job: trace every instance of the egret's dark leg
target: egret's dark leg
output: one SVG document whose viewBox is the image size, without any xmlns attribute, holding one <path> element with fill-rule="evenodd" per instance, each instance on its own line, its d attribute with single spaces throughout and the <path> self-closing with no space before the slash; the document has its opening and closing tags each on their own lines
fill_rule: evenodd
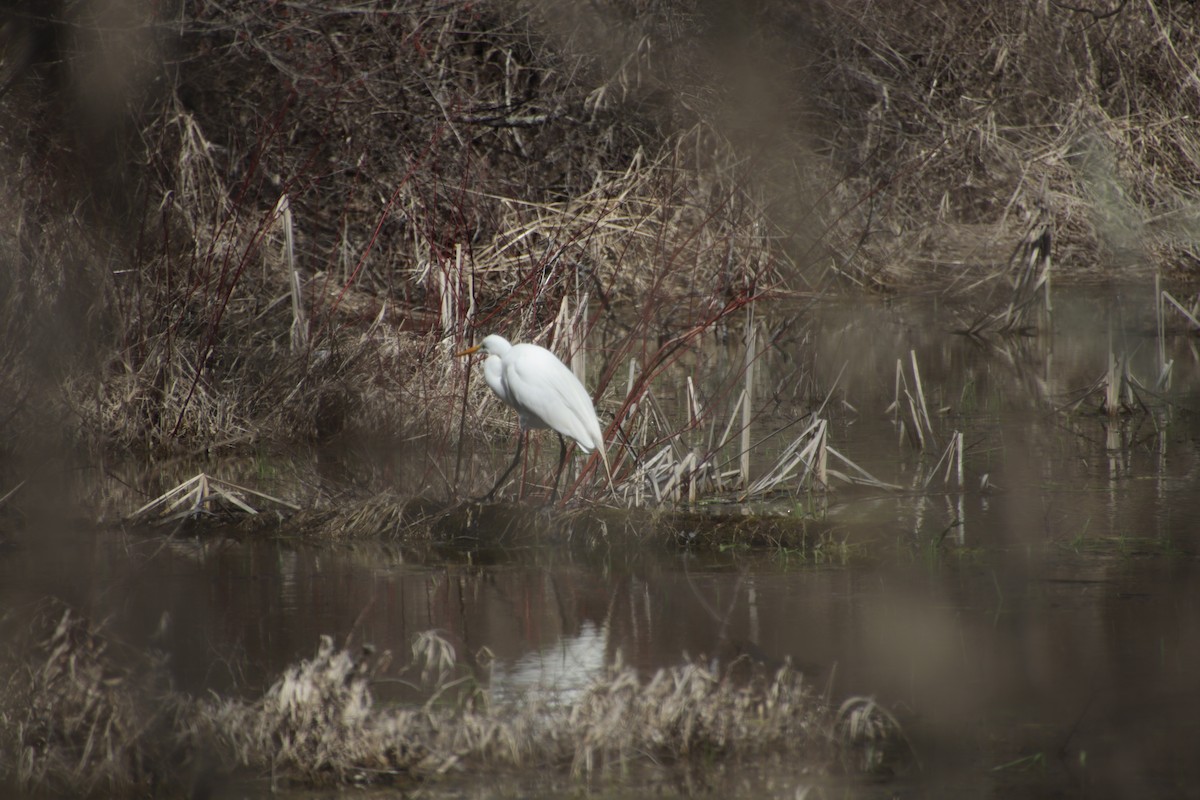
<svg viewBox="0 0 1200 800">
<path fill-rule="evenodd" d="M 557 501 L 558 495 L 558 485 L 565 465 L 567 454 L 567 446 L 561 434 L 556 431 L 560 444 L 560 458 L 556 472 L 550 502 L 552 504 Z"/>
<path fill-rule="evenodd" d="M 508 467 L 500 477 L 492 488 L 482 499 L 489 502 L 494 496 L 497 491 L 516 467 L 521 457 L 526 434 L 524 430 L 519 432 L 517 449 L 512 461 Z"/>
</svg>

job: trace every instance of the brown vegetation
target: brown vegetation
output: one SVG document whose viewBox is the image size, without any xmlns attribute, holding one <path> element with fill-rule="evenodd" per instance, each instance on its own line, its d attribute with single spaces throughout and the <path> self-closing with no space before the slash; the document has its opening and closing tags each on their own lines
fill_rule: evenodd
<svg viewBox="0 0 1200 800">
<path fill-rule="evenodd" d="M 189 705 L 169 692 L 161 664 L 148 654 L 113 655 L 114 644 L 72 613 L 61 610 L 42 640 L 28 650 L 18 647 L 7 653 L 3 667 L 8 678 L 0 693 L 0 780 L 12 781 L 49 795 L 79 795 L 148 794 L 164 777 L 183 765 L 177 729 Z M 21 656 L 31 656 L 29 663 L 21 663 Z"/>
<path fill-rule="evenodd" d="M 1053 231 L 1057 274 L 1090 279 L 1194 271 L 1197 264 L 1195 70 L 1200 24 L 1190 4 L 932 3 L 580 4 L 501 0 L 458 4 L 138 3 L 14 4 L 0 29 L 4 64 L 0 153 L 0 284 L 0 439 L 13 451 L 59 446 L 208 449 L 260 440 L 419 430 L 451 442 L 466 430 L 461 408 L 483 402 L 448 355 L 463 341 L 491 329 L 573 350 L 601 316 L 617 327 L 598 372 L 602 391 L 634 357 L 642 391 L 694 332 L 772 294 L 846 285 L 888 290 L 921 283 L 956 292 L 1004 284 L 1006 257 L 1031 228 Z"/>
<path fill-rule="evenodd" d="M 817 770 L 833 768 L 836 757 L 877 770 L 882 752 L 902 761 L 902 740 L 889 715 L 864 699 L 835 712 L 787 665 L 771 672 L 740 661 L 726 667 L 692 662 L 645 677 L 617 664 L 569 704 L 549 693 L 504 701 L 492 696 L 483 677 L 461 666 L 453 647 L 431 631 L 418 637 L 405 674 L 427 699 L 411 705 L 382 706 L 373 699 L 372 683 L 388 674 L 389 655 L 339 649 L 325 636 L 314 658 L 291 667 L 257 700 L 226 698 L 191 699 L 172 692 L 162 679 L 163 667 L 144 655 L 113 656 L 114 645 L 85 620 L 63 611 L 40 643 L 8 654 L 15 675 L 0 693 L 0 778 L 36 791 L 99 796 L 182 796 L 239 774 L 270 775 L 273 784 L 330 785 L 412 782 L 462 770 L 540 765 L 591 778 L 616 777 L 636 765 L 706 762 L 713 756 L 762 758 L 768 752 L 791 752 Z"/>
</svg>

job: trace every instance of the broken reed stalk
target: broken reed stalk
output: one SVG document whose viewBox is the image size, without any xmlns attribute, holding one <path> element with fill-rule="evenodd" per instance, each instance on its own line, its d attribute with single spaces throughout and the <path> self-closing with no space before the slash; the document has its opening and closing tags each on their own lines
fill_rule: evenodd
<svg viewBox="0 0 1200 800">
<path fill-rule="evenodd" d="M 741 431 L 741 450 L 739 460 L 741 483 L 743 487 L 748 487 L 750 483 L 751 428 L 753 397 L 753 382 L 755 366 L 757 359 L 757 335 L 753 307 L 747 309 L 747 318 L 745 334 L 744 386 L 743 393 L 745 400 L 742 404 Z"/>
<path fill-rule="evenodd" d="M 1160 375 L 1155 383 L 1156 390 L 1165 391 L 1170 389 L 1173 370 L 1173 360 L 1168 360 L 1166 356 L 1166 313 L 1168 304 L 1187 321 L 1193 330 L 1200 330 L 1200 320 L 1197 316 L 1196 309 L 1189 310 L 1168 291 L 1161 289 L 1160 276 L 1156 272 L 1155 279 L 1156 316 Z"/>
<path fill-rule="evenodd" d="M 956 454 L 956 470 L 957 484 L 961 489 L 964 485 L 964 434 L 960 431 L 956 431 L 954 435 Z"/>
<path fill-rule="evenodd" d="M 710 443 L 710 449 L 719 450 L 722 444 L 729 441 L 735 422 L 741 417 L 744 425 L 745 412 L 743 410 L 747 405 L 747 391 L 744 386 L 739 392 L 737 399 L 730 411 L 726 425 L 720 437 L 714 442 Z M 739 450 L 739 456 L 746 448 L 746 442 L 743 441 L 742 446 Z M 737 474 L 741 475 L 740 467 Z"/>
<path fill-rule="evenodd" d="M 912 388 L 910 392 L 908 379 L 905 375 L 903 361 L 898 358 L 896 362 L 895 395 L 892 403 L 887 410 L 893 411 L 893 421 L 898 422 L 898 429 L 901 443 L 904 438 L 907 426 L 900 410 L 902 406 L 907 407 L 909 420 L 911 420 L 913 434 L 909 437 L 917 448 L 923 450 L 926 446 L 926 437 L 935 438 L 931 418 L 928 412 L 922 383 L 916 357 L 915 350 L 910 350 L 910 360 L 912 375 Z"/>
<path fill-rule="evenodd" d="M 678 500 L 677 492 L 686 474 L 690 483 L 689 494 L 695 496 L 697 477 L 694 473 L 700 466 L 699 456 L 683 442 L 683 433 L 688 429 L 677 430 L 671 426 L 653 391 L 648 390 L 643 397 L 641 423 L 635 439 L 642 444 L 638 451 L 644 454 L 649 448 L 662 446 L 654 456 L 647 458 L 643 456 L 634 459 L 637 465 L 630 480 L 635 484 L 634 498 L 642 498 L 641 487 L 649 484 L 654 494 L 656 503 L 662 503 L 665 499 Z M 658 431 L 667 431 L 647 444 L 651 422 Z M 626 499 L 629 495 L 628 481 L 623 486 Z"/>
<path fill-rule="evenodd" d="M 1050 307 L 1049 287 L 1051 263 L 1051 233 L 1045 227 L 1033 229 L 1027 234 L 1014 252 L 1014 260 L 1017 265 L 1010 302 L 1003 315 L 1000 327 L 1001 333 L 1022 332 L 1028 329 L 1027 319 L 1029 310 L 1038 299 L 1040 295 L 1048 311 Z"/>
<path fill-rule="evenodd" d="M 2 495 L 0 495 L 0 508 L 24 486 L 28 479 L 23 479 L 17 483 L 14 487 Z"/>
<path fill-rule="evenodd" d="M 817 437 L 814 473 L 818 489 L 823 491 L 829 488 L 829 473 L 827 468 L 828 454 L 828 423 L 822 419 L 822 425 Z"/>
<path fill-rule="evenodd" d="M 882 481 L 848 458 L 832 446 L 827 446 L 828 454 L 852 470 L 854 474 L 849 474 L 833 469 L 828 470 L 829 475 L 848 484 L 862 485 L 887 490 L 898 490 L 902 488 L 898 485 Z"/>
<path fill-rule="evenodd" d="M 963 451 L 963 436 L 961 432 L 956 431 L 951 434 L 950 440 L 938 460 L 933 466 L 923 483 L 923 487 L 928 488 L 944 462 L 946 466 L 943 478 L 943 483 L 949 485 L 952 474 L 956 476 L 958 488 L 962 488 L 964 484 Z"/>
<path fill-rule="evenodd" d="M 1154 278 L 1154 291 L 1157 349 L 1159 372 L 1159 386 L 1163 384 L 1164 379 L 1168 374 L 1168 368 L 1166 352 L 1166 314 L 1164 293 L 1161 287 L 1161 273 L 1156 270 Z"/>
<path fill-rule="evenodd" d="M 1189 310 L 1168 291 L 1161 289 L 1159 277 L 1156 273 L 1155 279 L 1156 297 L 1156 315 L 1160 374 L 1155 386 L 1157 390 L 1166 390 L 1170 388 L 1173 369 L 1173 360 L 1167 360 L 1166 353 L 1167 305 L 1171 307 L 1186 320 L 1193 330 L 1200 330 L 1200 320 L 1197 316 L 1197 308 Z"/>
<path fill-rule="evenodd" d="M 204 473 L 199 473 L 147 503 L 128 516 L 130 521 L 150 521 L 160 524 L 216 511 L 219 503 L 227 504 L 227 508 L 237 513 L 255 515 L 260 512 L 241 498 L 246 495 L 253 496 L 275 505 L 295 511 L 299 510 L 299 506 L 261 492 L 210 476 Z"/>
<path fill-rule="evenodd" d="M 283 258 L 288 277 L 288 282 L 292 311 L 292 321 L 290 329 L 290 337 L 291 351 L 293 355 L 305 352 L 308 347 L 308 324 L 304 307 L 301 280 L 296 261 L 293 216 L 288 193 L 281 193 L 275 209 L 275 214 L 279 221 L 283 234 Z"/>
<path fill-rule="evenodd" d="M 1104 381 L 1104 411 L 1110 418 L 1119 415 L 1121 408 L 1120 399 L 1121 377 L 1120 365 L 1122 360 L 1118 358 L 1112 347 L 1112 335 L 1110 329 L 1110 345 L 1108 355 L 1108 364 Z"/>
<path fill-rule="evenodd" d="M 804 465 L 804 470 L 797 480 L 802 483 L 805 476 L 809 474 L 814 461 L 813 455 L 823 435 L 826 424 L 825 419 L 817 418 L 808 425 L 779 456 L 773 466 L 751 484 L 747 484 L 738 502 L 743 502 L 753 497 L 759 497 L 774 491 L 784 483 L 791 480 L 797 466 Z"/>
<path fill-rule="evenodd" d="M 739 501 L 768 496 L 794 480 L 810 490 L 826 491 L 833 480 L 890 489 L 899 488 L 877 478 L 829 446 L 828 421 L 816 416 L 777 457 L 773 465 L 755 480 L 747 475 L 746 455 L 782 432 L 776 430 L 757 443 L 748 435 L 754 419 L 751 399 L 755 363 L 762 354 L 755 340 L 759 334 L 751 320 L 742 340 L 747 344 L 742 354 L 741 389 L 733 401 L 722 434 L 717 437 L 716 419 L 712 417 L 712 404 L 701 410 L 692 376 L 685 377 L 687 422 L 678 428 L 672 428 L 653 391 L 645 382 L 638 382 L 635 362 L 629 361 L 627 383 L 632 398 L 641 386 L 639 399 L 629 403 L 630 418 L 637 421 L 627 430 L 627 441 L 643 454 L 657 448 L 652 456 L 635 457 L 636 465 L 621 490 L 626 500 L 639 504 L 649 498 L 656 502 L 681 498 L 686 483 L 688 499 L 694 499 L 704 485 L 711 491 L 719 491 L 726 476 L 710 462 L 712 456 L 733 443 L 735 436 L 739 446 L 732 460 L 738 467 L 730 473 L 742 484 Z M 912 378 L 906 376 L 903 361 L 897 364 L 897 386 L 903 386 L 915 430 L 923 436 L 932 435 L 933 428 L 917 359 L 913 351 L 909 360 Z M 710 418 L 707 452 L 701 453 L 684 441 L 683 433 L 697 429 L 705 418 Z M 829 466 L 831 457 L 849 468 L 842 472 Z M 650 427 L 666 432 L 648 442 Z M 734 431 L 740 417 L 741 425 Z"/>
<path fill-rule="evenodd" d="M 933 428 L 926 401 L 923 384 L 920 373 L 914 348 L 910 352 L 910 358 L 914 383 L 919 403 L 920 419 L 923 422 L 925 429 L 932 438 L 933 434 Z"/>
<path fill-rule="evenodd" d="M 686 379 L 687 395 L 687 406 L 689 418 L 689 429 L 694 431 L 701 428 L 702 422 L 702 414 L 696 394 L 694 383 L 691 374 Z M 697 498 L 698 486 L 698 475 L 694 475 L 688 483 L 688 502 L 694 504 Z M 698 470 L 700 457 L 698 449 L 694 443 L 689 450 L 688 459 L 693 466 L 693 470 Z"/>
<path fill-rule="evenodd" d="M 473 270 L 467 270 L 461 243 L 455 243 L 453 261 L 442 260 L 437 271 L 437 291 L 439 299 L 439 315 L 443 336 L 454 338 L 456 346 L 463 343 L 475 317 L 475 292 Z"/>
<path fill-rule="evenodd" d="M 880 480 L 842 454 L 828 443 L 828 422 L 822 418 L 817 418 L 781 453 L 773 466 L 751 484 L 738 498 L 739 502 L 765 497 L 779 491 L 784 484 L 795 478 L 800 487 L 810 491 L 827 491 L 831 486 L 831 478 L 847 484 L 869 486 L 882 489 L 895 490 L 901 487 Z M 830 457 L 845 465 L 853 474 L 834 469 L 827 465 Z M 804 467 L 797 477 L 796 467 Z"/>
<path fill-rule="evenodd" d="M 1175 298 L 1169 292 L 1163 291 L 1162 294 L 1164 299 L 1170 304 L 1189 322 L 1193 329 L 1200 330 L 1200 319 L 1198 319 L 1195 309 L 1190 310 L 1185 307 Z"/>
</svg>

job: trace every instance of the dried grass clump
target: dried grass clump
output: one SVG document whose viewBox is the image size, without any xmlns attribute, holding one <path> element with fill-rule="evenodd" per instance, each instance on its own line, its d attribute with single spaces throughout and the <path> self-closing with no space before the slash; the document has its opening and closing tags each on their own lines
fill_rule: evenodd
<svg viewBox="0 0 1200 800">
<path fill-rule="evenodd" d="M 834 734 L 841 749 L 840 754 L 842 762 L 847 771 L 880 774 L 890 772 L 915 755 L 900 724 L 892 714 L 872 698 L 857 696 L 846 699 L 837 711 L 834 723 Z"/>
<path fill-rule="evenodd" d="M 1036 223 L 1050 224 L 1056 244 L 1055 260 L 1070 277 L 1113 278 L 1148 274 L 1156 268 L 1194 270 L 1200 258 L 1200 197 L 1191 178 L 1200 166 L 1200 148 L 1195 126 L 1184 123 L 1200 93 L 1190 58 L 1200 44 L 1200 26 L 1188 7 L 1145 4 L 998 3 L 979 9 L 949 2 L 878 5 L 860 2 L 828 4 L 812 17 L 823 91 L 812 97 L 846 183 L 841 188 L 847 213 L 835 227 L 842 240 L 863 245 L 840 264 L 850 278 L 893 285 L 939 281 L 963 291 L 1000 268 L 1023 231 Z"/>
<path fill-rule="evenodd" d="M 819 761 L 823 754 L 821 706 L 798 673 L 785 666 L 772 675 L 759 675 L 748 684 L 740 684 L 715 666 L 694 662 L 659 671 L 646 683 L 639 679 L 633 670 L 617 667 L 590 689 L 570 712 L 569 721 L 573 746 L 572 766 L 575 771 L 589 773 L 601 765 L 651 755 L 661 758 L 744 756 L 800 746 L 808 758 Z"/>
<path fill-rule="evenodd" d="M 400 766 L 388 758 L 389 748 L 380 742 L 372 725 L 373 703 L 368 683 L 382 663 L 367 650 L 358 655 L 334 648 L 331 638 L 323 636 L 316 657 L 288 669 L 259 702 L 249 705 L 233 702 L 218 702 L 210 706 L 203 723 L 241 763 L 257 766 L 266 761 L 273 775 L 287 776 L 310 783 L 343 783 L 360 781 L 364 769 L 394 769 Z"/>
<path fill-rule="evenodd" d="M 351 653 L 324 636 L 314 657 L 289 668 L 257 701 L 221 698 L 193 701 L 170 691 L 161 680 L 161 663 L 141 657 L 149 667 L 141 672 L 119 666 L 109 641 L 68 611 L 45 642 L 31 653 L 13 652 L 30 660 L 6 686 L 0 706 L 1 778 L 13 778 L 27 791 L 101 796 L 181 793 L 240 770 L 271 774 L 273 784 L 324 786 L 389 783 L 433 777 L 450 771 L 555 766 L 562 776 L 614 777 L 635 763 L 664 767 L 682 761 L 697 765 L 790 752 L 818 770 L 832 765 L 839 746 L 852 750 L 861 746 L 863 723 L 850 730 L 789 666 L 769 673 L 736 662 L 724 668 L 694 660 L 644 678 L 618 663 L 575 697 L 538 693 L 499 701 L 486 689 L 486 677 L 460 663 L 453 646 L 432 630 L 417 637 L 402 683 L 423 702 L 382 707 L 373 696 L 373 684 L 385 676 L 390 657 L 364 648 Z M 867 738 L 883 748 L 878 723 Z"/>
<path fill-rule="evenodd" d="M 66 610 L 47 638 L 36 645 L 39 656 L 32 664 L 19 666 L 0 701 L 0 737 L 8 754 L 0 760 L 0 775 L 7 771 L 26 790 L 77 796 L 106 796 L 150 793 L 168 775 L 183 765 L 179 721 L 185 717 L 188 704 L 165 687 L 161 663 L 143 657 L 138 668 L 123 667 L 113 654 L 111 641 L 93 630 L 89 622 Z"/>
<path fill-rule="evenodd" d="M 213 707 L 206 723 L 245 767 L 269 767 L 273 777 L 310 784 L 365 782 L 440 774 L 449 770 L 539 764 L 569 765 L 574 774 L 604 774 L 608 767 L 651 758 L 658 762 L 697 758 L 761 756 L 776 750 L 799 750 L 816 765 L 828 760 L 827 713 L 800 676 L 787 667 L 744 683 L 734 679 L 730 672 L 696 662 L 661 670 L 646 682 L 632 669 L 615 666 L 571 705 L 541 696 L 522 698 L 520 705 L 492 703 L 486 690 L 458 666 L 452 646 L 430 632 L 413 644 L 417 659 L 412 668 L 432 696 L 421 708 L 377 708 L 368 687 L 380 664 L 371 654 L 352 656 L 324 638 L 316 658 L 288 670 L 259 703 L 228 702 Z"/>
</svg>

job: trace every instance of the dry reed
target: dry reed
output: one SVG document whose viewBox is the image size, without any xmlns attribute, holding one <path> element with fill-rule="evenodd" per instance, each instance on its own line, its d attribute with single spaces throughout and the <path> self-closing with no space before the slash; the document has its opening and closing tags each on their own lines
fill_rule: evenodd
<svg viewBox="0 0 1200 800">
<path fill-rule="evenodd" d="M 1013 280 L 1002 326 L 1017 331 L 1047 274 L 1035 258 L 1010 273 L 999 257 L 1037 225 L 1054 233 L 1055 280 L 1192 271 L 1198 263 L 1194 78 L 1186 56 L 1200 45 L 1200 28 L 1182 7 L 1125 5 L 1102 19 L 1060 4 L 999 4 L 975 13 L 949 3 L 761 5 L 722 12 L 686 4 L 565 6 L 542 2 L 333 6 L 238 1 L 219 4 L 49 4 L 0 28 L 12 53 L 41 42 L 51 49 L 5 73 L 1 109 L 17 121 L 0 135 L 0 257 L 17 265 L 0 279 L 0 421 L 6 448 L 36 451 L 49 445 L 126 451 L 246 448 L 265 440 L 415 433 L 452 443 L 469 427 L 500 429 L 456 410 L 485 403 L 446 356 L 465 338 L 489 330 L 554 345 L 580 365 L 585 337 L 601 393 L 638 357 L 625 399 L 608 397 L 617 428 L 691 336 L 769 297 L 838 284 L 889 289 L 922 284 L 970 297 Z M 691 498 L 697 485 L 733 483 L 701 448 L 666 493 Z M 601 316 L 634 329 L 598 345 L 591 337 Z"/>
<path fill-rule="evenodd" d="M 774 670 L 692 661 L 644 677 L 617 662 L 570 703 L 538 694 L 500 701 L 489 693 L 486 675 L 463 667 L 452 647 L 433 631 L 419 636 L 413 644 L 413 659 L 400 675 L 428 698 L 421 704 L 386 706 L 375 701 L 372 686 L 388 672 L 389 655 L 339 649 L 324 637 L 314 657 L 291 667 L 257 700 L 212 697 L 194 701 L 169 691 L 162 664 L 143 654 L 115 660 L 110 642 L 83 619 L 65 611 L 46 639 L 33 651 L 9 654 L 29 660 L 0 696 L 0 779 L 14 779 L 28 791 L 102 795 L 183 794 L 221 775 L 269 774 L 273 785 L 321 785 L 406 784 L 453 771 L 554 766 L 562 776 L 618 777 L 634 763 L 664 769 L 675 763 L 705 764 L 787 752 L 821 770 L 838 757 L 873 767 L 875 749 L 852 755 L 859 748 L 890 748 L 900 734 L 895 720 L 883 710 L 836 713 L 787 665 Z M 120 666 L 141 659 L 143 666 Z"/>
</svg>

